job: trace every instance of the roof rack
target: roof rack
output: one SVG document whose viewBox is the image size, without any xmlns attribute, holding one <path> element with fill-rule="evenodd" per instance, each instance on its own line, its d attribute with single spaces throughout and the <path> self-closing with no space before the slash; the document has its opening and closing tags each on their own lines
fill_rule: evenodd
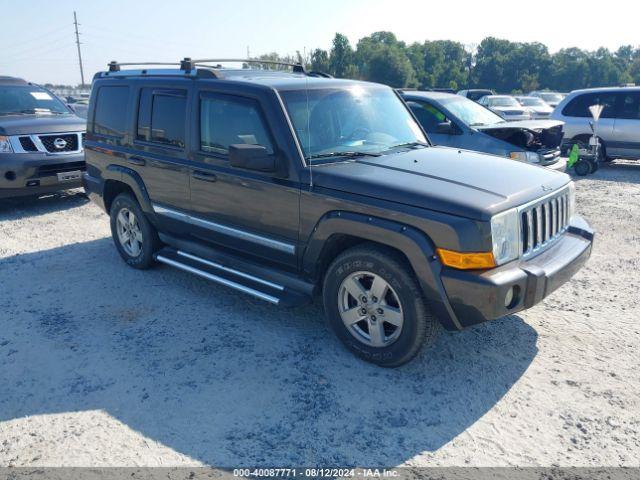
<svg viewBox="0 0 640 480">
<path fill-rule="evenodd" d="M 248 63 L 253 63 L 271 65 L 279 65 L 292 67 L 294 73 L 300 73 L 305 74 L 307 73 L 303 65 L 299 63 L 292 63 L 269 60 L 249 59 L 237 59 L 233 58 L 219 59 L 201 59 L 191 60 L 190 58 L 186 58 L 182 61 L 189 61 L 192 66 L 199 66 L 213 68 L 209 65 L 204 64 L 207 63 Z"/>
<path fill-rule="evenodd" d="M 334 78 L 329 74 L 317 71 L 307 71 L 302 64 L 268 60 L 246 59 L 235 59 L 231 58 L 221 59 L 200 59 L 194 60 L 189 57 L 185 57 L 180 62 L 118 62 L 114 60 L 108 63 L 108 72 L 104 75 L 115 74 L 121 71 L 121 66 L 179 66 L 180 70 L 186 73 L 190 73 L 195 71 L 197 67 L 205 68 L 213 77 L 219 77 L 216 71 L 222 68 L 220 63 L 236 63 L 278 65 L 292 67 L 293 72 L 315 77 L 330 78 Z M 157 71 L 144 69 L 139 72 L 142 74 L 158 74 Z M 218 65 L 208 65 L 208 63 L 215 63 Z"/>
</svg>

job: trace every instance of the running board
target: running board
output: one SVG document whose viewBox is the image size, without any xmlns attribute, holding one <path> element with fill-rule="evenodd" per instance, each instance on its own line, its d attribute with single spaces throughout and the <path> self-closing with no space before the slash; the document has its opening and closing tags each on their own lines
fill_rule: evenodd
<svg viewBox="0 0 640 480">
<path fill-rule="evenodd" d="M 155 257 L 158 262 L 165 264 L 242 292 L 275 305 L 286 306 L 293 306 L 302 305 L 310 302 L 310 297 L 301 292 L 297 292 L 277 283 L 236 269 L 230 266 L 197 256 L 187 252 L 168 247 L 158 252 Z"/>
</svg>

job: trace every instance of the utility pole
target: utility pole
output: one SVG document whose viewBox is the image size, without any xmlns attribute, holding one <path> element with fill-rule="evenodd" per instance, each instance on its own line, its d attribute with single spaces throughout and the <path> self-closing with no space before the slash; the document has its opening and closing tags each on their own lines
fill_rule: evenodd
<svg viewBox="0 0 640 480">
<path fill-rule="evenodd" d="M 75 10 L 73 13 L 74 15 L 74 21 L 76 41 L 78 56 L 80 70 L 81 78 L 81 87 L 84 87 L 85 84 L 83 70 L 83 65 L 82 61 L 80 45 L 77 18 Z"/>
</svg>

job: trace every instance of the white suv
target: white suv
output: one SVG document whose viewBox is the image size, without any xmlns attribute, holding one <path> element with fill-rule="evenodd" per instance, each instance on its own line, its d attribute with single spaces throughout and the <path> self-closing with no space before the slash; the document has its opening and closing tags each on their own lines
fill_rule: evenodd
<svg viewBox="0 0 640 480">
<path fill-rule="evenodd" d="M 557 106 L 550 118 L 565 122 L 564 131 L 564 144 L 569 145 L 578 141 L 587 142 L 592 133 L 590 122 L 593 122 L 589 109 L 591 105 L 600 104 L 605 106 L 597 125 L 597 133 L 602 146 L 600 159 L 615 158 L 640 159 L 640 87 L 612 87 L 581 90 L 572 92 Z"/>
</svg>

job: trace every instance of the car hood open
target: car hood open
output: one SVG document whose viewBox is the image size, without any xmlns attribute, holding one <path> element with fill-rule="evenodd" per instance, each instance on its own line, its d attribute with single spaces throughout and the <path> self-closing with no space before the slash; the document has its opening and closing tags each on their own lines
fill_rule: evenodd
<svg viewBox="0 0 640 480">
<path fill-rule="evenodd" d="M 536 199 L 567 184 L 570 180 L 567 175 L 544 168 L 496 156 L 444 147 L 430 147 L 371 158 L 367 157 L 346 161 L 314 166 L 314 186 L 350 193 L 485 221 L 494 214 Z"/>
<path fill-rule="evenodd" d="M 565 125 L 562 121 L 548 120 L 521 120 L 523 121 L 502 122 L 491 125 L 480 126 L 473 127 L 481 131 L 486 132 L 497 130 L 512 129 L 524 129 L 533 131 L 537 131 Z"/>
</svg>

